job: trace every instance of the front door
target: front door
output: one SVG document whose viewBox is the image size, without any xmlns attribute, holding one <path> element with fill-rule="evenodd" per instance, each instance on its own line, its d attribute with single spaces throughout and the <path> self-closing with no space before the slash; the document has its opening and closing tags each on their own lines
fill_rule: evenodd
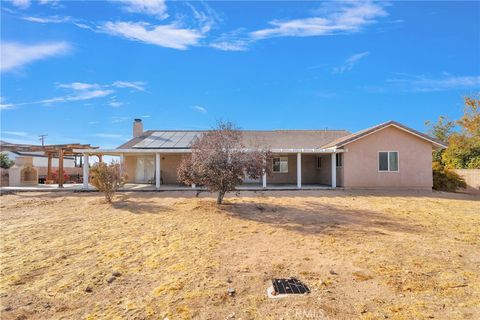
<svg viewBox="0 0 480 320">
<path fill-rule="evenodd" d="M 136 167 L 136 177 L 135 182 L 140 183 L 154 183 L 155 167 L 154 158 L 152 157 L 139 157 L 137 158 Z"/>
</svg>

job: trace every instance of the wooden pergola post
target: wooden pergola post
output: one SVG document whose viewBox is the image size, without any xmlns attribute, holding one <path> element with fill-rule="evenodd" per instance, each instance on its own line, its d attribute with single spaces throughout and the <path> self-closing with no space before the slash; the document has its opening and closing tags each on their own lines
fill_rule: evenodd
<svg viewBox="0 0 480 320">
<path fill-rule="evenodd" d="M 103 162 L 102 161 L 102 155 L 100 154 L 96 155 L 98 156 L 99 163 Z"/>
<path fill-rule="evenodd" d="M 64 179 L 63 174 L 63 158 L 64 154 L 63 153 L 63 149 L 60 148 L 58 154 L 58 159 L 59 163 L 58 168 L 58 188 L 63 188 Z"/>
<path fill-rule="evenodd" d="M 51 181 L 52 179 L 52 154 L 50 153 L 48 153 L 48 157 L 47 174 L 47 181 Z"/>
</svg>

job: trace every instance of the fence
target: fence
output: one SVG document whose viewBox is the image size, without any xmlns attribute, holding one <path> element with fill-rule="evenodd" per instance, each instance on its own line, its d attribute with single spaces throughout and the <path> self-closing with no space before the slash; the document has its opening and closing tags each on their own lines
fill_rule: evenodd
<svg viewBox="0 0 480 320">
<path fill-rule="evenodd" d="M 467 189 L 466 191 L 470 193 L 480 193 L 480 169 L 454 169 L 453 171 L 460 175 L 461 177 L 465 179 L 467 185 Z"/>
</svg>

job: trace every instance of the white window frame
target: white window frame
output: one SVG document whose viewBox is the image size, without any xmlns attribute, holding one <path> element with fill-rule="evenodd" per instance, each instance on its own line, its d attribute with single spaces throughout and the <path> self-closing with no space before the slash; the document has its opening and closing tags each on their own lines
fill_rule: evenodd
<svg viewBox="0 0 480 320">
<path fill-rule="evenodd" d="M 316 169 L 319 170 L 322 168 L 322 158 L 321 156 L 317 156 L 316 159 Z"/>
<path fill-rule="evenodd" d="M 400 170 L 400 152 L 396 150 L 390 150 L 386 151 L 380 150 L 382 151 L 378 151 L 377 164 L 377 168 L 378 172 L 391 172 L 398 173 Z M 393 152 L 397 153 L 397 170 L 390 170 L 390 153 L 395 153 Z M 387 153 L 387 170 L 380 170 L 380 153 Z"/>
<path fill-rule="evenodd" d="M 288 157 L 282 156 L 276 156 L 278 157 L 273 157 L 272 162 L 272 173 L 288 173 Z M 279 159 L 281 164 L 282 160 L 285 160 L 287 162 L 286 171 L 281 171 L 281 169 L 282 167 L 280 163 L 280 171 L 275 171 L 274 168 L 274 163 L 275 159 Z"/>
</svg>

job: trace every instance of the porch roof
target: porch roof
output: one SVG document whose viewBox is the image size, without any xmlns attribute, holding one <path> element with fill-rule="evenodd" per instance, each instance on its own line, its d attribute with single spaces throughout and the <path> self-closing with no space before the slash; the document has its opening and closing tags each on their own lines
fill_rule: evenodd
<svg viewBox="0 0 480 320">
<path fill-rule="evenodd" d="M 94 154 L 111 155 L 134 154 L 138 154 L 173 153 L 191 153 L 191 149 L 184 148 L 174 149 L 153 149 L 128 148 L 124 149 L 88 149 L 74 150 L 79 152 L 79 153 L 96 155 Z M 272 148 L 274 149 L 270 149 L 271 152 L 277 154 L 303 153 L 318 154 L 323 153 L 327 154 L 332 153 L 341 153 L 345 151 L 343 149 L 331 148 L 301 148 L 303 149 L 296 148 L 284 149 L 282 148 L 278 149 Z M 246 151 L 252 151 L 256 149 L 246 149 Z"/>
</svg>

